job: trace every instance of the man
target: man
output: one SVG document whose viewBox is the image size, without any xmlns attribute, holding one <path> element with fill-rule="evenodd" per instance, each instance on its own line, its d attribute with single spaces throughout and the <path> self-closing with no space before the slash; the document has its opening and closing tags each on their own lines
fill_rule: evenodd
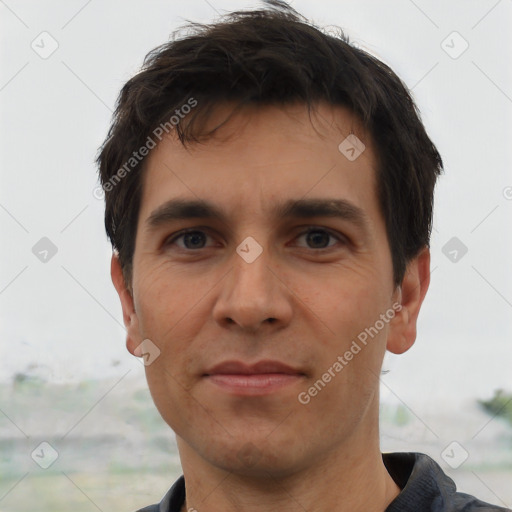
<svg viewBox="0 0 512 512">
<path fill-rule="evenodd" d="M 429 284 L 429 244 L 434 186 L 442 167 L 441 157 L 428 137 L 406 88 L 387 66 L 339 37 L 324 34 L 282 2 L 269 1 L 265 10 L 234 13 L 213 26 L 195 26 L 193 33 L 155 49 L 146 59 L 144 69 L 123 86 L 111 128 L 98 159 L 106 201 L 105 226 L 113 246 L 112 279 L 121 300 L 129 352 L 144 359 L 149 387 L 157 409 L 176 435 L 183 474 L 158 505 L 147 507 L 145 511 L 175 512 L 182 511 L 408 511 L 503 510 L 456 491 L 455 486 L 430 457 L 417 453 L 382 454 L 378 443 L 379 374 L 386 349 L 399 355 L 415 342 L 417 318 Z"/>
</svg>

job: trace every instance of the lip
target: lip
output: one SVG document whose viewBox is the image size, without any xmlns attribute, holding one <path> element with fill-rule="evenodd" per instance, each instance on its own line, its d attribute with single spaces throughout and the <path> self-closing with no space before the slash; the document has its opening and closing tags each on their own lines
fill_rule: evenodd
<svg viewBox="0 0 512 512">
<path fill-rule="evenodd" d="M 203 375 L 206 379 L 217 387 L 231 394 L 250 396 L 259 396 L 273 393 L 283 388 L 298 382 L 306 375 L 303 372 L 278 361 L 264 360 L 253 364 L 249 364 L 239 361 L 226 361 L 214 366 Z"/>
<path fill-rule="evenodd" d="M 278 361 L 270 360 L 264 360 L 251 364 L 249 364 L 239 361 L 232 360 L 223 362 L 214 366 L 205 372 L 206 377 L 207 376 L 219 374 L 230 375 L 248 375 L 271 374 L 303 375 L 303 372 Z"/>
</svg>

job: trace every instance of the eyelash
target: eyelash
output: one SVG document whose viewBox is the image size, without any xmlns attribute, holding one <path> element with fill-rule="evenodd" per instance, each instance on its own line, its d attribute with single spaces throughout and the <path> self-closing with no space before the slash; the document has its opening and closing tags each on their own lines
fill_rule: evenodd
<svg viewBox="0 0 512 512">
<path fill-rule="evenodd" d="M 208 229 L 198 227 L 196 228 L 188 228 L 177 233 L 166 239 L 164 243 L 164 247 L 168 247 L 175 244 L 176 241 L 181 238 L 190 233 L 203 233 L 211 237 L 210 233 L 207 233 Z M 306 230 L 299 233 L 295 238 L 297 238 L 313 232 L 327 233 L 330 237 L 335 239 L 343 245 L 347 245 L 347 239 L 341 235 L 335 234 L 328 229 L 317 226 L 308 226 Z M 321 253 L 329 250 L 335 247 L 335 245 L 331 245 L 326 247 L 317 249 L 313 248 L 308 248 L 317 253 Z M 206 247 L 195 249 L 180 248 L 180 250 L 188 252 L 198 252 L 208 248 Z"/>
</svg>

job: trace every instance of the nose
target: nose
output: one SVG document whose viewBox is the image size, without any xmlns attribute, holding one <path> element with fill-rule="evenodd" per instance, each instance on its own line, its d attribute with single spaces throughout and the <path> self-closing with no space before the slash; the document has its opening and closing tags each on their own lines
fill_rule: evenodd
<svg viewBox="0 0 512 512">
<path fill-rule="evenodd" d="M 284 277 L 276 265 L 272 265 L 268 252 L 264 249 L 257 259 L 249 263 L 235 252 L 231 260 L 232 270 L 221 283 L 222 288 L 213 310 L 214 320 L 224 327 L 236 325 L 245 332 L 255 333 L 266 326 L 271 325 L 278 329 L 283 327 L 290 322 L 292 315 L 292 292 L 286 285 Z"/>
</svg>

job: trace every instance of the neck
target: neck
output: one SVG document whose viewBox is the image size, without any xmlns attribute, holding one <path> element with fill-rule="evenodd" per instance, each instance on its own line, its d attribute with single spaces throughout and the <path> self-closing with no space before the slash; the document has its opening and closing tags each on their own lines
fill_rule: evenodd
<svg viewBox="0 0 512 512">
<path fill-rule="evenodd" d="M 377 436 L 368 437 L 369 432 L 361 432 L 358 437 L 366 442 L 360 444 L 358 439 L 349 439 L 344 445 L 324 456 L 317 463 L 288 474 L 273 474 L 269 471 L 255 475 L 241 475 L 221 469 L 206 462 L 181 438 L 177 437 L 186 485 L 186 501 L 181 511 L 214 512 L 254 512 L 264 510 L 278 510 L 282 512 L 294 512 L 301 509 L 310 512 L 341 512 L 348 511 L 383 512 L 399 493 L 400 489 L 389 475 L 384 465 L 379 447 L 377 426 Z M 365 449 L 353 449 L 358 446 Z"/>
</svg>

